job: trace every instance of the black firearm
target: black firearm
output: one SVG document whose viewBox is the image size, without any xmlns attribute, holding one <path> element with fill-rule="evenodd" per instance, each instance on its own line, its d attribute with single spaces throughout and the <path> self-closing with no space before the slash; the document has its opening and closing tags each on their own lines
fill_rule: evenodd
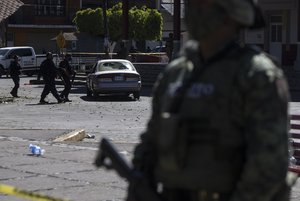
<svg viewBox="0 0 300 201">
<path fill-rule="evenodd" d="M 99 150 L 99 151 L 95 161 L 95 165 L 98 167 L 104 167 L 108 169 L 115 169 L 116 172 L 122 177 L 126 179 L 127 179 L 130 184 L 134 184 L 135 188 L 134 194 L 136 199 L 140 200 L 149 201 L 162 201 L 159 197 L 159 196 L 156 192 L 149 184 L 146 178 L 141 173 L 137 171 L 132 169 L 132 168 L 120 155 L 117 151 L 113 144 L 108 141 L 107 139 L 103 138 L 102 139 L 100 143 Z"/>
</svg>

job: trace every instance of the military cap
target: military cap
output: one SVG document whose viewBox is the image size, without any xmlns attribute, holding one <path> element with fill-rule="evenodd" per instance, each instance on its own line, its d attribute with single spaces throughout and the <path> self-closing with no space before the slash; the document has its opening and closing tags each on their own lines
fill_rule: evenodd
<svg viewBox="0 0 300 201">
<path fill-rule="evenodd" d="M 234 20 L 241 25 L 247 27 L 255 29 L 259 28 L 263 28 L 265 25 L 265 20 L 264 20 L 262 12 L 258 5 L 257 0 L 211 0 L 215 3 L 224 9 L 227 14 Z M 186 0 L 187 3 L 192 0 Z"/>
<path fill-rule="evenodd" d="M 223 8 L 233 20 L 237 21 L 240 24 L 247 27 L 254 28 L 262 28 L 265 24 L 262 13 L 259 7 L 258 8 L 257 0 L 225 0 L 227 1 L 221 0 L 215 0 L 215 2 Z"/>
</svg>

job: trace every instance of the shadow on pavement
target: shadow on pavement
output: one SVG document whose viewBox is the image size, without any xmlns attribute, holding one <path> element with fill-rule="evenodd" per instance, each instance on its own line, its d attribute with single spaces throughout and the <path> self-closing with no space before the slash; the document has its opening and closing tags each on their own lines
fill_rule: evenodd
<svg viewBox="0 0 300 201">
<path fill-rule="evenodd" d="M 36 102 L 38 103 L 25 104 L 25 106 L 35 106 L 39 105 L 43 106 L 52 105 L 60 104 L 64 104 L 64 103 L 50 102 L 46 103 L 42 103 Z"/>
<path fill-rule="evenodd" d="M 104 95 L 106 94 L 101 95 L 101 93 L 98 97 L 94 97 L 82 96 L 80 98 L 85 101 L 137 101 L 133 98 L 132 94 L 128 96 L 117 94 L 112 94 Z M 142 96 L 151 97 L 152 95 L 152 87 L 148 86 L 146 87 L 142 87 L 140 93 L 142 99 Z M 83 87 L 76 87 L 72 88 L 71 93 L 86 94 L 86 88 L 85 86 Z"/>
<path fill-rule="evenodd" d="M 80 98 L 85 101 L 90 102 L 120 102 L 137 101 L 130 95 L 131 96 L 119 95 L 100 95 L 97 97 L 81 96 Z"/>
</svg>

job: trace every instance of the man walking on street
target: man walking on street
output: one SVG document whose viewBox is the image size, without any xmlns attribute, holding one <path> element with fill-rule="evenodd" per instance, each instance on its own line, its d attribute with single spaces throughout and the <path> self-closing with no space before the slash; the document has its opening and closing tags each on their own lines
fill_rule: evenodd
<svg viewBox="0 0 300 201">
<path fill-rule="evenodd" d="M 265 24 L 256 0 L 186 0 L 186 23 L 190 38 L 180 56 L 172 61 L 158 79 L 155 85 L 152 103 L 152 114 L 146 130 L 141 137 L 141 143 L 135 148 L 133 160 L 134 169 L 139 170 L 148 180 L 150 186 L 161 196 L 163 201 L 289 201 L 290 187 L 286 181 L 289 163 L 288 140 L 288 112 L 289 92 L 286 80 L 282 71 L 276 64 L 272 58 L 257 47 L 241 45 L 238 40 L 239 31 L 245 28 L 261 29 Z M 128 191 L 128 200 L 143 200 L 143 194 L 136 190 L 139 182 L 130 184 Z"/>
<path fill-rule="evenodd" d="M 19 57 L 16 55 L 14 55 L 13 59 L 15 60 L 11 61 L 9 68 L 9 72 L 12 79 L 14 83 L 14 86 L 11 92 L 9 93 L 14 97 L 19 97 L 18 95 L 18 91 L 20 84 L 20 77 L 19 77 L 21 73 L 21 67 L 19 63 Z"/>
<path fill-rule="evenodd" d="M 42 63 L 40 67 L 40 71 L 41 75 L 42 76 L 45 83 L 45 85 L 41 95 L 40 102 L 42 104 L 46 104 L 49 102 L 45 101 L 46 96 L 51 92 L 53 96 L 57 99 L 58 103 L 62 103 L 64 101 L 59 97 L 55 84 L 55 79 L 57 75 L 57 69 L 53 61 L 53 56 L 51 52 L 49 52 L 46 54 L 46 58 Z"/>
<path fill-rule="evenodd" d="M 62 99 L 66 102 L 71 102 L 68 97 L 71 89 L 71 80 L 73 75 L 74 77 L 74 71 L 69 63 L 70 59 L 71 61 L 71 56 L 70 54 L 66 54 L 64 60 L 59 63 L 59 73 L 61 77 L 64 84 L 64 90 L 61 92 L 60 97 Z"/>
<path fill-rule="evenodd" d="M 166 53 L 169 59 L 169 61 L 170 63 L 173 57 L 174 39 L 173 33 L 169 33 L 169 36 L 166 42 Z"/>
</svg>

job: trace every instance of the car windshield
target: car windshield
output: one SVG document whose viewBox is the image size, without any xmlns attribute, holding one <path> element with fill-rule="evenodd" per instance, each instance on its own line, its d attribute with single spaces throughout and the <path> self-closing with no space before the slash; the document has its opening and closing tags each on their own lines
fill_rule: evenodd
<svg viewBox="0 0 300 201">
<path fill-rule="evenodd" d="M 134 70 L 133 66 L 128 62 L 113 61 L 109 62 L 111 61 L 107 62 L 101 63 L 97 66 L 97 71 L 112 71 L 123 70 L 127 70 L 131 71 Z"/>
<path fill-rule="evenodd" d="M 4 56 L 8 51 L 7 49 L 3 49 L 1 50 L 0 48 L 0 56 Z"/>
</svg>

